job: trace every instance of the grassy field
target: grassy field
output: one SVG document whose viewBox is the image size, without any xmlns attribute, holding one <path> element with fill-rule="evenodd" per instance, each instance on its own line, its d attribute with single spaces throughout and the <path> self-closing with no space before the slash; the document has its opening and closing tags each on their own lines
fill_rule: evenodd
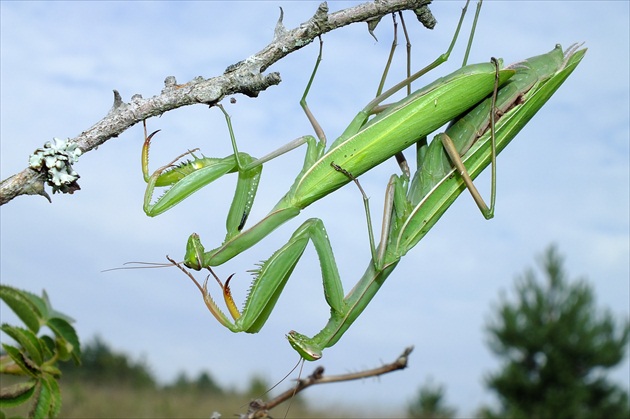
<svg viewBox="0 0 630 419">
<path fill-rule="evenodd" d="M 170 389 L 134 389 L 129 387 L 99 386 L 92 384 L 74 383 L 70 384 L 62 384 L 62 397 L 63 401 L 60 418 L 207 418 L 214 412 L 220 412 L 223 418 L 231 418 L 246 412 L 250 397 L 241 394 L 229 393 L 221 395 L 209 395 L 202 392 Z M 307 408 L 299 398 L 290 407 L 287 418 L 325 418 L 358 417 L 348 411 L 319 411 Z M 269 412 L 274 417 L 284 417 L 289 403 L 284 403 Z M 7 417 L 18 415 L 25 416 L 29 413 L 27 408 L 6 410 Z"/>
</svg>

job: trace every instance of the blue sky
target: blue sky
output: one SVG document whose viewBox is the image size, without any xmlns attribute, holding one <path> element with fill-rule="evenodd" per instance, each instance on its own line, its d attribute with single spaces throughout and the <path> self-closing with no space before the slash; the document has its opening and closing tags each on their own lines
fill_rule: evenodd
<svg viewBox="0 0 630 419">
<path fill-rule="evenodd" d="M 483 376 L 499 367 L 487 347 L 483 327 L 503 291 L 511 295 L 513 282 L 551 242 L 559 245 L 571 277 L 588 277 L 596 291 L 597 303 L 619 316 L 628 316 L 629 276 L 629 7 L 627 2 L 547 2 L 489 1 L 484 4 L 470 62 L 483 62 L 496 55 L 509 63 L 551 50 L 556 43 L 585 42 L 590 51 L 576 71 L 498 159 L 498 199 L 495 220 L 485 221 L 467 194 L 462 196 L 420 244 L 408 254 L 361 317 L 337 345 L 325 351 L 321 363 L 330 374 L 354 371 L 394 359 L 407 345 L 416 345 L 407 370 L 374 380 L 314 388 L 306 396 L 320 404 L 377 405 L 389 411 L 404 407 L 428 376 L 447 387 L 447 400 L 464 414 L 494 400 L 481 383 Z M 172 380 L 181 369 L 191 374 L 207 369 L 222 385 L 243 387 L 254 372 L 273 382 L 280 379 L 298 360 L 283 335 L 291 329 L 314 335 L 326 322 L 327 314 L 315 252 L 308 248 L 264 330 L 257 335 L 233 334 L 213 320 L 192 283 L 175 269 L 100 272 L 128 261 L 163 261 L 165 253 L 181 260 L 188 235 L 197 231 L 209 248 L 220 243 L 235 178 L 222 179 L 161 216 L 149 219 L 141 210 L 144 187 L 140 167 L 142 128 L 139 124 L 82 158 L 76 166 L 82 190 L 71 196 L 54 196 L 52 205 L 41 197 L 20 197 L 1 209 L 1 281 L 36 292 L 46 289 L 56 307 L 75 317 L 83 340 L 99 334 L 115 348 L 146 359 L 161 380 Z M 112 88 L 119 91 L 126 102 L 136 93 L 148 97 L 159 93 L 167 76 L 174 75 L 181 84 L 197 76 L 211 77 L 268 45 L 282 5 L 288 29 L 312 17 L 317 2 L 1 2 L 1 179 L 26 168 L 29 154 L 53 137 L 74 137 L 101 119 L 113 104 Z M 355 113 L 373 97 L 391 42 L 391 22 L 385 18 L 377 29 L 377 44 L 360 23 L 324 36 L 324 58 L 308 102 L 330 140 L 338 136 Z M 258 157 L 312 130 L 298 104 L 318 51 L 311 44 L 269 69 L 280 72 L 284 82 L 253 99 L 237 96 L 237 104 L 227 105 L 241 149 Z M 314 204 L 255 248 L 218 269 L 221 277 L 236 272 L 233 288 L 237 301 L 242 301 L 249 285 L 248 269 L 282 245 L 300 223 L 311 216 L 324 219 L 347 291 L 359 278 L 370 258 L 362 202 L 352 185 Z M 152 148 L 152 168 L 159 167 L 187 149 L 199 147 L 207 157 L 230 154 L 229 136 L 220 111 L 201 106 L 180 109 L 148 121 L 150 130 L 161 129 Z M 431 6 L 439 25 L 432 31 L 425 30 L 409 15 L 414 68 L 420 68 L 446 49 L 464 2 L 448 1 Z M 289 187 L 302 162 L 303 150 L 297 150 L 266 165 L 250 223 L 263 217 Z M 378 218 L 388 177 L 398 169 L 388 161 L 361 178 Z M 424 84 L 459 67 L 465 41 L 461 39 L 449 62 L 424 78 Z M 404 71 L 404 48 L 401 44 L 390 80 L 400 80 Z M 613 375 L 628 388 L 628 360 Z M 487 172 L 478 182 L 487 197 L 489 189 Z M 333 12 L 356 2 L 329 2 Z M 3 306 L 3 321 L 11 320 Z"/>
</svg>

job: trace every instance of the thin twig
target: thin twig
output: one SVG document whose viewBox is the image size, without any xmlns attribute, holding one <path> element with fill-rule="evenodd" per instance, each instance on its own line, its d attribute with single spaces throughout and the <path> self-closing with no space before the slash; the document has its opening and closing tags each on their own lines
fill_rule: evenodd
<svg viewBox="0 0 630 419">
<path fill-rule="evenodd" d="M 310 376 L 299 380 L 295 386 L 266 403 L 259 399 L 251 402 L 247 414 L 240 417 L 248 419 L 269 417 L 268 411 L 282 403 L 292 398 L 300 392 L 313 385 L 356 380 L 371 377 L 376 377 L 381 375 L 399 370 L 406 369 L 409 355 L 413 350 L 413 345 L 406 348 L 400 356 L 393 362 L 377 368 L 362 371 L 354 373 L 328 376 L 324 376 L 324 367 L 318 366 Z"/>
</svg>

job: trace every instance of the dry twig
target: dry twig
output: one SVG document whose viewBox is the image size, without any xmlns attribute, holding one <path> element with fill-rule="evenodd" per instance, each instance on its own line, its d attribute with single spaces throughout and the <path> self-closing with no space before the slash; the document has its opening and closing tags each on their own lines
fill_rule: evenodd
<svg viewBox="0 0 630 419">
<path fill-rule="evenodd" d="M 310 376 L 299 380 L 295 386 L 266 403 L 259 399 L 252 401 L 249 406 L 247 414 L 240 415 L 242 419 L 266 418 L 270 417 L 268 411 L 282 403 L 289 400 L 300 392 L 313 385 L 347 381 L 379 376 L 391 372 L 407 368 L 408 357 L 413 349 L 413 345 L 404 350 L 402 354 L 393 362 L 377 368 L 362 371 L 354 373 L 328 376 L 324 376 L 324 367 L 318 366 Z"/>
</svg>

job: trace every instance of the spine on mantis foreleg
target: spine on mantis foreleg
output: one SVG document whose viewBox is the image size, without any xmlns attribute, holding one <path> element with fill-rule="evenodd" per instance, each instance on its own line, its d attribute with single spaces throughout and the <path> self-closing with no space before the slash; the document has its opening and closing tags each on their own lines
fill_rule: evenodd
<svg viewBox="0 0 630 419">
<path fill-rule="evenodd" d="M 237 171 L 237 163 L 233 154 L 224 158 L 197 157 L 193 155 L 194 159 L 175 165 L 164 166 L 146 179 L 148 184 L 145 194 L 144 209 L 148 216 L 156 216 L 168 210 L 205 186 L 226 174 Z M 239 173 L 239 181 L 228 219 L 228 232 L 237 230 L 244 213 L 248 214 L 252 204 L 262 167 L 257 167 L 244 174 Z M 169 187 L 155 203 L 151 203 L 154 187 Z M 244 152 L 239 154 L 240 161 L 249 162 L 256 160 Z M 250 196 L 241 192 L 245 189 L 251 190 Z"/>
<path fill-rule="evenodd" d="M 516 69 L 516 75 L 498 91 L 497 107 L 506 109 L 497 118 L 495 128 L 496 147 L 498 152 L 502 151 L 533 116 L 547 101 L 574 70 L 584 56 L 586 49 L 578 50 L 576 46 L 572 46 L 564 53 L 559 45 L 549 53 L 527 59 L 509 67 Z M 437 221 L 464 188 L 461 178 L 450 175 L 452 169 L 440 142 L 432 141 L 423 164 L 410 185 L 409 200 L 416 205 L 414 213 L 399 230 L 399 238 L 396 252 L 403 255 L 419 241 Z M 474 179 L 490 163 L 491 147 L 491 135 L 486 119 L 478 119 L 476 125 L 470 122 L 486 111 L 489 116 L 489 104 L 484 102 L 457 121 L 445 132 L 462 148 L 470 147 L 462 159 L 470 177 Z M 479 132 L 469 129 L 469 125 L 483 127 Z M 418 224 L 411 228 L 406 224 Z"/>
</svg>

